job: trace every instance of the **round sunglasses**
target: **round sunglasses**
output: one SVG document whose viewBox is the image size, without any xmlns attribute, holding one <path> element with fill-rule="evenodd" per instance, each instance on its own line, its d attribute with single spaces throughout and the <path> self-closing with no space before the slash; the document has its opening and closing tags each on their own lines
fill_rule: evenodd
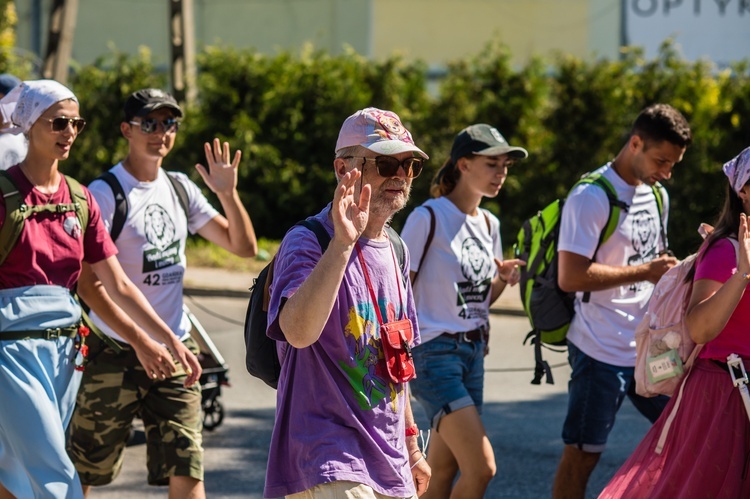
<svg viewBox="0 0 750 499">
<path fill-rule="evenodd" d="M 407 177 L 414 178 L 418 177 L 422 170 L 425 160 L 422 158 L 412 157 L 401 160 L 391 156 L 364 157 L 360 156 L 346 156 L 341 159 L 348 159 L 355 158 L 362 159 L 362 167 L 368 161 L 374 161 L 378 174 L 382 177 L 392 177 L 397 176 L 399 167 L 402 167 Z"/>
<path fill-rule="evenodd" d="M 149 118 L 138 121 L 129 121 L 129 124 L 134 125 L 139 125 L 141 131 L 145 134 L 150 134 L 154 133 L 158 130 L 160 124 L 165 134 L 166 133 L 170 133 L 179 129 L 180 121 L 174 118 L 169 118 L 162 120 L 158 120 L 154 118 Z"/>
<path fill-rule="evenodd" d="M 54 132 L 63 132 L 71 125 L 77 134 L 82 132 L 87 122 L 83 118 L 77 117 L 76 118 L 70 117 L 60 116 L 62 117 L 51 118 L 46 120 L 51 123 L 51 130 Z"/>
</svg>

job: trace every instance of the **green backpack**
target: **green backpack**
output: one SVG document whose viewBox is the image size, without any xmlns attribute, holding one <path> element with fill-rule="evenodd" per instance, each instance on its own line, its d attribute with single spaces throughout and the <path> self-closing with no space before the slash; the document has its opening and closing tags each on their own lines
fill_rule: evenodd
<svg viewBox="0 0 750 499">
<path fill-rule="evenodd" d="M 535 350 L 535 370 L 532 384 L 540 384 L 544 375 L 548 384 L 555 384 L 550 366 L 542 357 L 542 347 L 566 345 L 566 337 L 569 326 L 574 314 L 575 292 L 563 292 L 558 285 L 558 260 L 557 247 L 562 210 L 565 202 L 565 198 L 555 200 L 529 219 L 524 222 L 518 234 L 514 249 L 515 257 L 527 262 L 526 266 L 521 268 L 521 278 L 519 283 L 522 305 L 533 329 L 527 334 L 524 344 L 531 340 Z M 579 180 L 573 187 L 583 184 L 593 184 L 604 190 L 609 201 L 610 210 L 607 224 L 601 234 L 592 260 L 595 260 L 599 248 L 618 228 L 621 212 L 628 212 L 629 206 L 617 198 L 616 191 L 610 182 L 599 173 L 589 173 Z M 663 224 L 663 202 L 661 187 L 657 182 L 652 188 L 658 207 L 662 240 L 667 248 L 666 233 Z M 584 303 L 588 301 L 590 293 L 586 292 L 583 298 Z"/>
<path fill-rule="evenodd" d="M 0 171 L 0 194 L 5 198 L 5 218 L 0 231 L 0 266 L 4 263 L 19 238 L 24 226 L 25 221 L 31 214 L 45 211 L 63 213 L 74 211 L 81 226 L 82 236 L 86 229 L 89 221 L 89 208 L 86 196 L 80 183 L 71 177 L 62 175 L 69 188 L 73 202 L 65 204 L 50 204 L 29 206 L 23 203 L 19 190 L 12 178 L 6 171 Z"/>
<path fill-rule="evenodd" d="M 22 233 L 25 221 L 31 214 L 45 211 L 61 213 L 75 212 L 81 227 L 81 235 L 82 239 L 88 225 L 90 216 L 88 201 L 81 184 L 75 179 L 63 174 L 64 179 L 71 193 L 72 203 L 50 204 L 29 206 L 23 203 L 18 187 L 7 172 L 0 170 L 0 193 L 5 199 L 5 218 L 3 224 L 0 228 L 0 266 L 4 263 Z M 82 321 L 103 341 L 117 352 L 121 350 L 120 346 L 96 327 L 90 320 L 87 313 L 87 307 L 82 306 Z"/>
</svg>

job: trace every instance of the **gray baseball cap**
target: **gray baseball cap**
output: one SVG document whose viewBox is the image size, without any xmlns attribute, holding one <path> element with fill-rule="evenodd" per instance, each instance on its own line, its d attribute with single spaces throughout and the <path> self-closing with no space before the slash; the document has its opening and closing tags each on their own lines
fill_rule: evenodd
<svg viewBox="0 0 750 499">
<path fill-rule="evenodd" d="M 451 160 L 455 163 L 461 158 L 472 154 L 486 156 L 495 156 L 506 154 L 517 159 L 524 159 L 528 157 L 528 153 L 524 148 L 509 145 L 507 141 L 497 129 L 487 124 L 475 124 L 466 128 L 459 133 L 454 140 L 451 150 Z"/>
</svg>

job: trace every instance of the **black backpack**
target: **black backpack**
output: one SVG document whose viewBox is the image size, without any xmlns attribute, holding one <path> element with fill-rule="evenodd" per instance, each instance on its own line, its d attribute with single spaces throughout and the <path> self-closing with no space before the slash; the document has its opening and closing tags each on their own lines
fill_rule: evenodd
<svg viewBox="0 0 750 499">
<path fill-rule="evenodd" d="M 260 379 L 272 388 L 276 389 L 280 375 L 281 367 L 276 347 L 276 341 L 268 337 L 266 333 L 268 325 L 267 317 L 270 298 L 269 286 L 273 279 L 275 257 L 259 274 L 254 280 L 245 319 L 244 330 L 246 349 L 246 369 L 253 376 Z M 321 252 L 325 252 L 330 241 L 330 236 L 322 224 L 317 219 L 307 219 L 294 224 L 305 227 L 314 233 L 321 248 Z M 405 263 L 405 256 L 404 243 L 394 229 L 386 226 L 386 231 L 391 241 L 400 267 L 403 273 Z"/>
</svg>

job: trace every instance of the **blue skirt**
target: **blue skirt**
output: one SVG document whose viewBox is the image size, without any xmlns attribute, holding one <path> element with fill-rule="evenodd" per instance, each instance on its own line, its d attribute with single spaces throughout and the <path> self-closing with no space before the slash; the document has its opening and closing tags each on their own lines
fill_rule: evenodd
<svg viewBox="0 0 750 499">
<path fill-rule="evenodd" d="M 19 498 L 34 497 L 83 498 L 80 481 L 65 448 L 65 430 L 71 418 L 82 373 L 75 371 L 75 355 L 74 338 L 4 340 L 0 331 L 0 447 L 0 482 L 10 493 Z M 9 290 L 0 290 L 0 309 L 7 321 L 11 310 L 19 311 Z M 50 286 L 42 291 L 51 295 L 45 303 L 49 304 L 64 299 L 63 293 L 71 294 L 63 288 Z M 69 320 L 67 312 L 61 311 L 65 321 Z"/>
</svg>

